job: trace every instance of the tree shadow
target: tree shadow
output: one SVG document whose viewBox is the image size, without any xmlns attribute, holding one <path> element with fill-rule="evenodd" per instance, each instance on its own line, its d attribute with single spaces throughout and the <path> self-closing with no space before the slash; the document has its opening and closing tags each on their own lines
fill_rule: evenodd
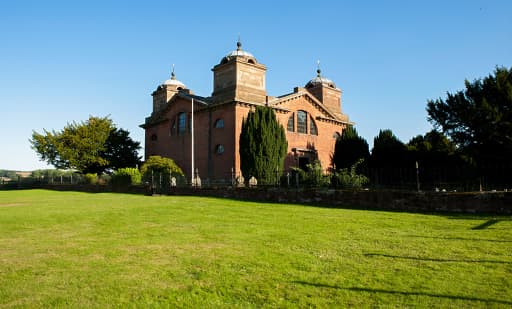
<svg viewBox="0 0 512 309">
<path fill-rule="evenodd" d="M 473 260 L 455 259 L 451 259 L 429 258 L 419 257 L 403 256 L 391 255 L 375 253 L 367 253 L 363 256 L 370 257 L 380 257 L 411 260 L 425 261 L 446 263 L 444 262 L 453 263 L 485 263 L 508 264 L 512 264 L 512 262 L 507 261 L 489 260 Z"/>
<path fill-rule="evenodd" d="M 482 230 L 487 228 L 493 225 L 498 223 L 501 220 L 495 219 L 491 219 L 483 223 L 472 228 L 472 230 Z"/>
<path fill-rule="evenodd" d="M 490 239 L 475 238 L 455 237 L 439 237 L 429 236 L 412 235 L 408 235 L 403 237 L 423 238 L 433 239 L 444 240 L 456 240 L 475 241 L 484 241 L 500 243 L 508 243 L 512 242 L 512 240 L 508 240 Z"/>
<path fill-rule="evenodd" d="M 320 283 L 315 283 L 303 281 L 292 281 L 292 283 L 299 284 L 321 288 L 329 288 L 333 289 L 346 290 L 356 292 L 379 293 L 398 295 L 407 296 L 425 296 L 429 297 L 442 298 L 454 300 L 477 301 L 490 303 L 494 303 L 508 305 L 512 305 L 512 301 L 487 298 L 472 297 L 459 295 L 453 295 L 430 293 L 426 292 L 404 291 L 389 290 L 383 289 L 378 289 L 358 287 L 343 287 L 339 286 Z"/>
</svg>

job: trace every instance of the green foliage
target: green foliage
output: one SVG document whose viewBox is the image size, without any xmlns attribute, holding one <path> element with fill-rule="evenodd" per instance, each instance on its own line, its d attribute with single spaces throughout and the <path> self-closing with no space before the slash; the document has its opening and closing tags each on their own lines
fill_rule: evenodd
<svg viewBox="0 0 512 309">
<path fill-rule="evenodd" d="M 418 135 L 410 140 L 406 146 L 411 150 L 426 152 L 432 151 L 435 152 L 450 154 L 455 152 L 456 148 L 452 141 L 449 140 L 444 134 L 439 132 L 435 130 L 431 130 L 433 131 L 427 132 L 424 136 Z"/>
<path fill-rule="evenodd" d="M 295 172 L 299 173 L 299 182 L 307 186 L 316 187 L 325 187 L 330 185 L 330 179 L 331 179 L 330 175 L 325 175 L 322 167 L 320 161 L 316 160 L 313 164 L 307 164 L 306 167 L 307 169 L 305 171 L 301 169 L 296 167 L 290 168 Z"/>
<path fill-rule="evenodd" d="M 277 171 L 283 171 L 285 157 L 287 152 L 288 144 L 286 140 L 285 130 L 277 120 L 273 108 L 257 106 L 255 111 L 251 111 L 242 123 L 241 133 L 239 139 L 240 151 L 239 149 L 241 170 L 244 177 L 247 181 L 252 175 L 256 178 L 260 184 L 270 184 L 275 182 L 275 176 Z"/>
<path fill-rule="evenodd" d="M 116 185 L 135 185 L 140 184 L 142 180 L 142 176 L 140 171 L 136 168 L 121 168 L 117 170 L 112 174 L 112 183 Z"/>
<path fill-rule="evenodd" d="M 412 166 L 407 159 L 407 149 L 405 145 L 395 136 L 391 130 L 387 129 L 385 130 L 380 130 L 378 135 L 374 139 L 374 143 L 372 151 L 370 158 L 372 167 L 405 167 Z"/>
<path fill-rule="evenodd" d="M 146 161 L 141 168 L 141 173 L 143 177 L 143 180 L 148 182 L 151 181 L 152 175 L 160 174 L 166 176 L 165 179 L 167 179 L 169 175 L 176 176 L 185 176 L 182 170 L 172 159 L 164 157 L 158 156 L 150 156 Z"/>
<path fill-rule="evenodd" d="M 0 175 L 1 177 L 5 177 L 13 180 L 18 178 L 17 177 L 16 171 L 10 170 L 0 170 Z"/>
<path fill-rule="evenodd" d="M 88 184 L 92 184 L 93 185 L 98 184 L 98 175 L 95 173 L 88 173 L 84 175 L 86 183 Z"/>
<path fill-rule="evenodd" d="M 44 130 L 44 134 L 33 132 L 30 142 L 33 149 L 37 152 L 41 159 L 54 166 L 58 169 L 75 169 L 83 173 L 101 173 L 110 169 L 130 166 L 133 167 L 140 161 L 137 152 L 140 147 L 139 143 L 131 140 L 128 136 L 128 132 L 124 130 L 116 128 L 108 117 L 103 118 L 90 116 L 87 121 L 79 123 L 74 122 L 65 126 L 62 131 L 51 131 Z"/>
<path fill-rule="evenodd" d="M 129 132 L 123 129 L 113 128 L 110 133 L 105 143 L 105 148 L 101 155 L 104 158 L 109 162 L 109 169 L 116 170 L 129 167 L 133 168 L 138 166 L 142 163 L 138 155 L 138 151 L 141 147 L 139 142 L 133 141 L 129 136 Z"/>
<path fill-rule="evenodd" d="M 48 169 L 47 169 L 40 169 L 32 171 L 32 176 L 34 178 L 44 178 L 48 179 L 50 178 L 63 176 L 68 177 L 75 174 L 75 171 L 71 170 Z"/>
<path fill-rule="evenodd" d="M 340 187 L 348 189 L 361 189 L 363 185 L 367 184 L 370 180 L 364 175 L 357 173 L 357 167 L 365 161 L 361 158 L 349 168 L 340 169 L 340 170 L 336 172 L 336 177 L 337 183 Z"/>
<path fill-rule="evenodd" d="M 336 169 L 348 168 L 355 164 L 361 158 L 365 160 L 366 163 L 370 156 L 368 143 L 363 137 L 359 136 L 356 130 L 353 126 L 347 126 L 343 131 L 340 137 L 336 140 L 334 153 L 332 158 L 332 162 Z"/>
<path fill-rule="evenodd" d="M 441 129 L 462 151 L 471 156 L 480 164 L 497 164 L 512 165 L 512 69 L 503 68 L 496 68 L 494 74 L 471 82 L 465 81 L 465 90 L 458 91 L 454 94 L 448 93 L 446 99 L 429 100 L 427 104 L 428 119 L 437 129 Z"/>
</svg>

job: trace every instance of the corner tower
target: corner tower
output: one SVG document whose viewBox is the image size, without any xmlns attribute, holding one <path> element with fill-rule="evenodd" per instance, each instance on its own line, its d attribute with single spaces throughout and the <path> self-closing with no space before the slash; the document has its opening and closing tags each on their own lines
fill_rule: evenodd
<svg viewBox="0 0 512 309">
<path fill-rule="evenodd" d="M 266 67 L 256 61 L 255 57 L 249 52 L 242 50 L 240 40 L 237 41 L 237 49 L 222 58 L 221 62 L 213 67 L 214 77 L 214 81 L 212 97 L 213 102 L 218 103 L 223 103 L 231 101 L 239 101 L 251 103 L 266 103 L 266 83 L 265 81 Z"/>
<path fill-rule="evenodd" d="M 321 76 L 321 70 L 318 64 L 317 76 L 309 81 L 305 86 L 306 89 L 321 102 L 332 112 L 338 115 L 342 114 L 341 103 L 341 97 L 342 93 L 341 89 L 337 88 L 335 83 L 331 80 L 327 78 Z"/>
<path fill-rule="evenodd" d="M 174 64 L 173 66 L 171 76 L 171 78 L 167 80 L 162 84 L 158 86 L 156 90 L 152 93 L 153 99 L 153 113 L 156 113 L 161 110 L 165 108 L 166 104 L 180 91 L 181 91 L 187 88 L 183 83 L 176 79 L 176 76 L 174 72 Z"/>
</svg>

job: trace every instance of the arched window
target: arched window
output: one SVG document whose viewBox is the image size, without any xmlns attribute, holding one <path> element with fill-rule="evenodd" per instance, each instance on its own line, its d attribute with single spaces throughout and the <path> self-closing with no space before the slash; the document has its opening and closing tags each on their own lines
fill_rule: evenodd
<svg viewBox="0 0 512 309">
<path fill-rule="evenodd" d="M 297 114 L 297 132 L 307 134 L 307 113 L 304 111 L 298 111 Z"/>
<path fill-rule="evenodd" d="M 224 146 L 221 144 L 217 144 L 219 145 L 216 145 L 215 149 L 215 153 L 217 154 L 221 154 L 224 153 Z"/>
<path fill-rule="evenodd" d="M 178 114 L 178 135 L 183 135 L 186 131 L 186 113 L 184 112 L 182 112 Z"/>
<path fill-rule="evenodd" d="M 294 132 L 294 114 L 292 113 L 293 114 L 289 117 L 287 125 L 287 130 L 291 132 Z"/>
<path fill-rule="evenodd" d="M 248 63 L 253 64 L 255 64 L 255 61 L 251 59 L 248 59 Z"/>
<path fill-rule="evenodd" d="M 313 118 L 313 117 L 310 116 L 310 134 L 313 135 L 318 135 L 318 132 L 316 124 Z"/>
<path fill-rule="evenodd" d="M 339 132 L 334 132 L 333 134 L 333 138 L 336 139 L 337 139 L 341 136 Z"/>
<path fill-rule="evenodd" d="M 217 119 L 215 122 L 214 127 L 217 128 L 224 128 L 224 120 L 222 119 Z"/>
</svg>

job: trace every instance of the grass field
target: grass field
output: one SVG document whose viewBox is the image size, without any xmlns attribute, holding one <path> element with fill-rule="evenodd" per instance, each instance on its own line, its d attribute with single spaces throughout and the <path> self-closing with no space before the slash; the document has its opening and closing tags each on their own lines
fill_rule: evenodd
<svg viewBox="0 0 512 309">
<path fill-rule="evenodd" d="M 512 222 L 510 217 L 496 217 L 453 215 L 431 215 L 338 209 L 282 204 L 262 204 L 221 199 L 192 197 L 153 197 L 119 194 L 97 194 L 28 190 L 24 191 L 0 191 L 0 308 L 32 307 L 183 307 L 200 308 L 321 307 L 451 307 L 455 308 L 494 307 L 499 308 L 512 307 Z"/>
</svg>

